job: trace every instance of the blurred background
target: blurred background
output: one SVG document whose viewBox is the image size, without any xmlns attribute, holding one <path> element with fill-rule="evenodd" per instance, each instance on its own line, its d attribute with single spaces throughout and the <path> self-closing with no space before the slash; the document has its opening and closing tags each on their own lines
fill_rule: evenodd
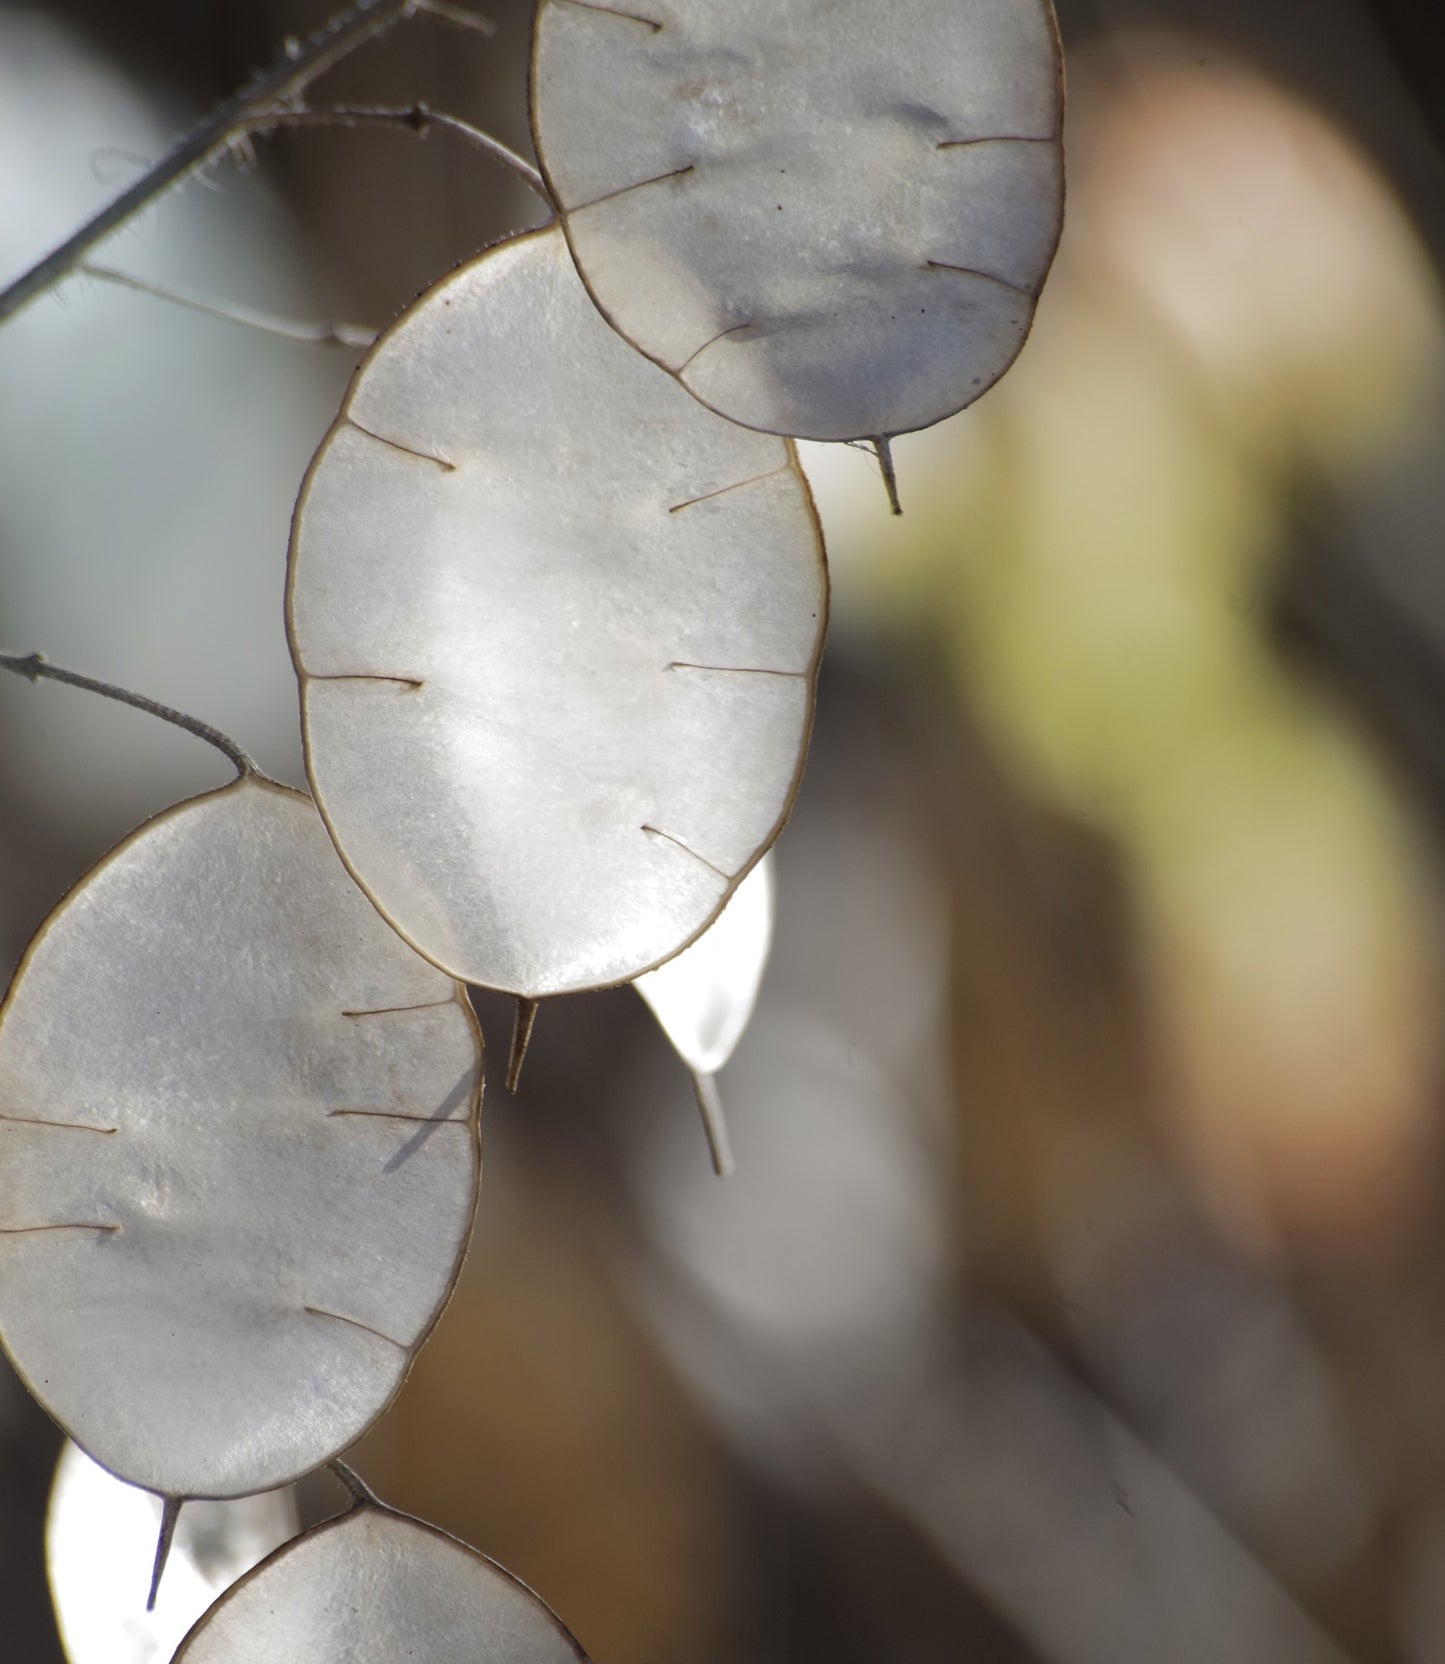
<svg viewBox="0 0 1445 1664">
<path fill-rule="evenodd" d="M 1445 822 L 1445 332 L 1445 12 L 1420 0 L 1060 0 L 1070 83 L 1068 225 L 1032 338 L 1014 371 L 969 412 L 895 446 L 905 517 L 890 519 L 872 458 L 848 447 L 805 447 L 829 539 L 835 610 L 808 776 L 778 856 L 779 932 L 755 1022 L 723 1078 L 740 1173 L 713 1179 L 683 1071 L 631 989 L 544 1007 L 519 1096 L 496 1084 L 512 1018 L 505 1000 L 477 997 L 492 1056 L 481 1214 L 465 1277 L 401 1399 L 355 1455 L 382 1494 L 500 1558 L 556 1606 L 598 1664 L 1445 1664 L 1445 931 L 1440 874 Z M 281 599 L 290 507 L 358 355 L 277 340 L 82 276 L 0 331 L 0 639 L 179 705 L 226 729 L 281 778 L 302 779 Z M 309 132 L 262 141 L 165 198 L 95 258 L 217 300 L 375 328 L 451 264 L 538 216 L 522 188 L 444 134 Z M 0 11 L 0 278 L 16 274 L 139 174 L 187 124 L 330 11 L 311 0 L 70 0 Z M 204 746 L 83 694 L 0 685 L 0 950 L 8 968 L 61 893 L 137 819 L 226 777 Z M 504 0 L 493 40 L 415 20 L 335 71 L 317 95 L 433 104 L 526 149 L 527 5 Z M 39 1526 L 59 1437 L 6 1370 L 0 1377 L 0 1592 L 8 1658 L 54 1664 Z"/>
</svg>

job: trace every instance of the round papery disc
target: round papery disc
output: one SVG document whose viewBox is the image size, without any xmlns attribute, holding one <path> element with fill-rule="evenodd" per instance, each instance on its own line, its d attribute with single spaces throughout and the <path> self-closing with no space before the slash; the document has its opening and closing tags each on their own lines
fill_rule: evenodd
<svg viewBox="0 0 1445 1664">
<path fill-rule="evenodd" d="M 405 946 L 349 880 L 310 801 L 252 777 L 166 811 L 111 852 L 63 901 L 32 942 L 0 1014 L 0 1338 L 31 1391 L 80 1446 L 119 1477 L 167 1496 L 223 1498 L 273 1488 L 308 1471 L 354 1441 L 387 1405 L 451 1289 L 475 1204 L 481 1039 L 463 991 Z"/>
<path fill-rule="evenodd" d="M 461 979 L 533 998 L 627 981 L 676 952 L 707 925 L 784 822 L 801 771 L 826 612 L 826 582 L 816 517 L 791 444 L 718 419 L 619 339 L 595 314 L 556 228 L 505 243 L 442 281 L 402 316 L 364 362 L 303 490 L 293 533 L 289 612 L 311 782 L 343 858 L 384 914 L 426 955 Z"/>
<path fill-rule="evenodd" d="M 433 1527 L 368 1503 L 314 1529 L 287 1545 L 234 1587 L 198 1623 L 176 1654 L 175 1664 L 461 1664 L 588 1664 L 579 1646 L 542 1601 L 494 1563 Z"/>
<path fill-rule="evenodd" d="M 656 970 L 636 979 L 635 985 L 684 1062 L 697 1074 L 716 1074 L 728 1060 L 746 1028 L 756 1001 L 771 942 L 774 913 L 772 859 L 767 855 L 746 878 L 716 921 L 689 947 Z"/>
<path fill-rule="evenodd" d="M 1061 63 L 1049 0 L 636 0 L 541 0 L 534 38 L 532 113 L 536 147 L 578 265 L 599 308 L 624 336 L 712 408 L 749 427 L 823 441 L 889 435 L 924 427 L 972 402 L 1009 366 L 1022 344 L 1062 226 Z"/>
</svg>

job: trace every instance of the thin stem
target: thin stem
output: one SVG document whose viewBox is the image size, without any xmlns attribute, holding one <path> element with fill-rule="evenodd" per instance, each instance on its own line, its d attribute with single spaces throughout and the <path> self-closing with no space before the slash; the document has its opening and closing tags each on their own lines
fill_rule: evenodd
<svg viewBox="0 0 1445 1664">
<path fill-rule="evenodd" d="M 893 516 L 901 516 L 903 512 L 898 495 L 896 475 L 889 436 L 879 435 L 873 438 L 871 442 L 879 461 Z"/>
<path fill-rule="evenodd" d="M 386 32 L 399 21 L 428 12 L 447 22 L 457 22 L 457 11 L 443 0 L 360 0 L 306 39 L 288 39 L 281 58 L 194 126 L 163 159 L 64 242 L 0 292 L 0 323 L 77 268 L 89 251 L 129 221 L 172 186 L 221 155 L 258 111 L 299 98 L 307 86 L 360 46 Z M 475 19 L 475 26 L 485 30 L 485 20 Z"/>
<path fill-rule="evenodd" d="M 154 1610 L 162 1576 L 170 1554 L 182 1505 L 184 1499 L 168 1496 L 163 1499 L 163 1510 L 146 1607 L 147 1613 Z"/>
<path fill-rule="evenodd" d="M 83 689 L 132 707 L 176 726 L 206 741 L 224 754 L 242 775 L 264 776 L 252 758 L 238 745 L 214 727 L 164 704 L 115 685 L 50 664 L 41 653 L 35 652 L 25 655 L 0 652 L 0 668 L 11 671 L 34 683 L 46 679 Z"/>
<path fill-rule="evenodd" d="M 514 1026 L 505 1085 L 508 1093 L 514 1095 L 518 1091 L 524 1061 L 527 1053 L 540 1001 L 528 998 L 517 997 Z"/>
<path fill-rule="evenodd" d="M 384 1506 L 378 1496 L 350 1466 L 339 1459 L 335 1459 L 326 1465 L 329 1472 L 339 1481 L 358 1503 L 379 1507 Z"/>
<path fill-rule="evenodd" d="M 496 25 L 489 19 L 466 8 L 449 4 L 447 0 L 418 0 L 417 10 L 448 24 L 477 32 L 488 39 L 496 34 Z"/>
<path fill-rule="evenodd" d="M 730 1177 L 735 1169 L 724 1110 L 714 1074 L 693 1071 L 693 1075 L 696 1097 L 711 1155 L 714 1172 L 721 1178 Z"/>
<path fill-rule="evenodd" d="M 205 315 L 306 344 L 337 345 L 349 348 L 367 348 L 376 341 L 377 331 L 344 323 L 304 322 L 237 304 L 215 302 L 185 290 L 160 284 L 117 269 L 84 261 L 77 269 L 80 273 L 173 303 Z"/>
<path fill-rule="evenodd" d="M 532 190 L 553 214 L 557 207 L 540 172 L 511 148 L 471 123 L 420 102 L 407 106 L 332 105 L 303 109 L 279 109 L 259 113 L 245 122 L 244 131 L 249 135 L 264 135 L 275 130 L 320 126 L 350 127 L 377 126 L 403 127 L 424 138 L 433 129 L 453 132 L 503 165 Z"/>
</svg>

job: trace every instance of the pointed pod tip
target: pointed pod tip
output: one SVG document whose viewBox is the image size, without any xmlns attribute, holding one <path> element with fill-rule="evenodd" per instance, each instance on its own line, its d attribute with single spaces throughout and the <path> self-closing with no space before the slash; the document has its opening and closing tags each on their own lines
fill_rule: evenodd
<svg viewBox="0 0 1445 1664">
<path fill-rule="evenodd" d="M 505 1085 L 508 1093 L 515 1095 L 518 1089 L 522 1070 L 539 1006 L 539 1000 L 519 996 L 516 1001 L 516 1011 Z"/>
<path fill-rule="evenodd" d="M 886 435 L 875 435 L 871 441 L 878 457 L 892 514 L 896 517 L 901 517 L 903 512 L 898 494 L 896 473 L 892 455 L 890 437 Z"/>
<path fill-rule="evenodd" d="M 168 1496 L 163 1499 L 163 1508 L 151 1580 L 146 1605 L 147 1613 L 155 1609 L 161 1579 L 170 1554 L 182 1504 L 184 1499 Z"/>
<path fill-rule="evenodd" d="M 694 1071 L 693 1075 L 696 1097 L 711 1155 L 714 1172 L 721 1178 L 731 1177 L 735 1169 L 725 1114 L 718 1089 L 715 1074 Z"/>
</svg>

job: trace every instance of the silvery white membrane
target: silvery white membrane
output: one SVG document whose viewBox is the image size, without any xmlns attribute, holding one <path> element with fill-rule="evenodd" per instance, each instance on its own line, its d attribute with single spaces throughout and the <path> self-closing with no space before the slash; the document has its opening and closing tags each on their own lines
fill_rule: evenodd
<svg viewBox="0 0 1445 1664">
<path fill-rule="evenodd" d="M 312 787 L 344 860 L 387 918 L 437 965 L 466 980 L 531 998 L 627 981 L 675 953 L 709 924 L 785 820 L 801 771 L 826 612 L 826 578 L 813 508 L 791 444 L 718 419 L 627 346 L 596 316 L 555 227 L 507 242 L 445 278 L 402 316 L 364 362 L 303 490 L 293 534 L 289 613 Z"/>
<path fill-rule="evenodd" d="M 541 0 L 534 39 L 532 117 L 537 150 L 579 267 L 600 310 L 624 336 L 712 408 L 752 428 L 821 440 L 886 436 L 926 426 L 972 402 L 1009 366 L 1022 344 L 1062 226 L 1062 64 L 1048 0 L 573 0 Z"/>
<path fill-rule="evenodd" d="M 232 1583 L 297 1532 L 296 1506 L 290 1488 L 239 1499 L 191 1502 L 181 1511 L 172 1550 L 153 1611 L 145 1608 L 162 1514 L 161 1498 L 114 1478 L 68 1440 L 57 1464 L 46 1521 L 46 1559 L 56 1623 L 69 1664 L 168 1664 L 178 1644 L 194 1623 Z"/>
<path fill-rule="evenodd" d="M 32 942 L 0 1015 L 0 1337 L 31 1391 L 78 1444 L 119 1477 L 171 1497 L 240 1496 L 291 1481 L 348 1446 L 388 1404 L 451 1289 L 475 1205 L 481 1039 L 463 991 L 401 942 L 349 880 L 310 801 L 250 777 L 166 811 L 112 851 L 63 901 Z"/>
<path fill-rule="evenodd" d="M 723 1110 L 715 1079 L 740 1040 L 755 1006 L 771 943 L 774 911 L 774 877 L 771 851 L 749 874 L 715 922 L 685 950 L 654 971 L 636 979 L 634 984 L 692 1074 L 716 1173 L 724 1176 L 732 1172 L 733 1163 Z"/>
<path fill-rule="evenodd" d="M 580 1648 L 542 1601 L 503 1569 L 460 1542 L 423 1523 L 368 1502 L 294 1540 L 236 1586 L 197 1624 L 176 1655 L 175 1664 L 400 1664 L 588 1664 Z"/>
<path fill-rule="evenodd" d="M 755 1004 L 771 942 L 774 907 L 773 861 L 769 854 L 747 876 L 722 913 L 701 937 L 665 965 L 636 979 L 635 985 L 682 1059 L 697 1074 L 714 1075 L 726 1064 L 747 1026 Z"/>
</svg>

